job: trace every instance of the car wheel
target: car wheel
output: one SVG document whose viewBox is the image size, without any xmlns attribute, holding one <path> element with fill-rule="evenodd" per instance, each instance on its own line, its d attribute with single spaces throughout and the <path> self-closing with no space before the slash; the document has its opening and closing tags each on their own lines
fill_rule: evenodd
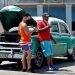
<svg viewBox="0 0 75 75">
<path fill-rule="evenodd" d="M 34 60 L 34 63 L 36 67 L 37 68 L 41 68 L 43 66 L 44 58 L 43 54 L 40 48 L 37 50 L 36 57 Z"/>
<path fill-rule="evenodd" d="M 68 55 L 68 59 L 70 60 L 74 60 L 75 62 L 75 48 L 74 46 L 73 51 L 71 55 Z"/>
<path fill-rule="evenodd" d="M 0 65 L 2 63 L 1 59 L 0 61 Z"/>
</svg>

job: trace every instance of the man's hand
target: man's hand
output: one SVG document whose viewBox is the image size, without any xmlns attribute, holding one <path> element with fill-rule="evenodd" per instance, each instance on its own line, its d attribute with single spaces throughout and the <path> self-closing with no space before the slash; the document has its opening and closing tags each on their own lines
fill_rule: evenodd
<svg viewBox="0 0 75 75">
<path fill-rule="evenodd" d="M 37 32 L 37 28 L 35 27 L 31 28 L 29 28 L 30 34 L 35 33 L 33 32 Z"/>
<path fill-rule="evenodd" d="M 35 26 L 33 29 L 34 32 L 37 32 L 37 28 Z"/>
</svg>

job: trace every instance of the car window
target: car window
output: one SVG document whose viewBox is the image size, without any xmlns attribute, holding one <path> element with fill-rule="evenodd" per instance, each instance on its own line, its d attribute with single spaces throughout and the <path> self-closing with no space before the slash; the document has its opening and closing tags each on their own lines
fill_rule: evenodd
<svg viewBox="0 0 75 75">
<path fill-rule="evenodd" d="M 68 33 L 68 31 L 65 24 L 61 22 L 58 24 L 60 25 L 60 29 L 61 33 Z"/>
<path fill-rule="evenodd" d="M 51 32 L 59 32 L 58 23 L 59 22 L 51 22 Z"/>
</svg>

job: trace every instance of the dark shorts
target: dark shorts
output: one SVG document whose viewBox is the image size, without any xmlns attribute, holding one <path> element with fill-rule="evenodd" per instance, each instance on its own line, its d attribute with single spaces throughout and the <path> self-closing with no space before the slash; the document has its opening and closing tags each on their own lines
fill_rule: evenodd
<svg viewBox="0 0 75 75">
<path fill-rule="evenodd" d="M 22 48 L 22 50 L 29 51 L 27 50 L 32 50 L 32 44 L 26 44 L 21 46 Z"/>
</svg>

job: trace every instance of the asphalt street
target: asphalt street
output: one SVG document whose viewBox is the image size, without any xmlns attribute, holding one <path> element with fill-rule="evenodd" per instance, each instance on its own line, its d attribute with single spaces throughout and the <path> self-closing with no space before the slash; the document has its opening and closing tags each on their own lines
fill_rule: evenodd
<svg viewBox="0 0 75 75">
<path fill-rule="evenodd" d="M 41 74 L 48 75 L 75 75 L 75 61 L 68 61 L 65 59 L 55 59 L 54 62 L 55 66 L 60 69 L 57 71 L 48 71 L 47 69 L 47 65 L 42 67 L 43 68 L 37 69 L 35 69 L 35 72 L 37 73 L 35 73 L 21 72 L 21 68 L 19 64 L 17 63 L 5 61 L 1 63 L 3 64 L 0 65 L 0 75 L 43 75 Z"/>
</svg>

